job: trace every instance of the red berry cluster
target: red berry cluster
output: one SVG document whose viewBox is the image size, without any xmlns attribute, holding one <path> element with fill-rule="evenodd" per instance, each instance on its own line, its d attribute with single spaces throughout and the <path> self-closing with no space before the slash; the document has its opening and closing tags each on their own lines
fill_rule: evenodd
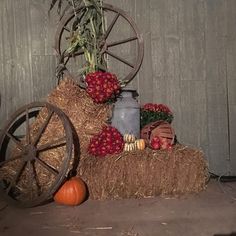
<svg viewBox="0 0 236 236">
<path fill-rule="evenodd" d="M 87 92 L 94 101 L 94 102 L 98 103 L 102 103 L 110 99 L 113 94 L 119 94 L 120 90 L 120 85 L 118 80 L 116 76 L 115 75 L 108 72 L 104 72 L 98 71 L 96 72 L 87 74 L 85 80 L 87 84 L 87 88 L 86 89 Z"/>
<path fill-rule="evenodd" d="M 165 105 L 163 104 L 158 104 L 148 103 L 143 106 L 143 110 L 158 112 L 162 112 L 172 114 L 171 110 Z"/>
<path fill-rule="evenodd" d="M 123 151 L 124 143 L 122 135 L 121 135 L 117 129 L 111 126 L 105 126 L 100 133 L 94 136 L 90 141 L 89 147 L 88 148 L 88 152 L 93 155 L 96 156 L 103 157 L 107 155 L 108 154 L 117 154 Z"/>
<path fill-rule="evenodd" d="M 152 138 L 152 139 L 150 143 L 151 147 L 151 148 L 155 150 L 162 149 L 166 149 L 171 150 L 172 148 L 172 144 L 165 138 L 156 137 Z"/>
</svg>

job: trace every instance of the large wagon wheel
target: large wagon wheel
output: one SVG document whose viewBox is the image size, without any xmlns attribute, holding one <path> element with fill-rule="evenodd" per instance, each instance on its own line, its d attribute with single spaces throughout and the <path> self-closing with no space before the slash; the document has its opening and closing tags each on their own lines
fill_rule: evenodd
<svg viewBox="0 0 236 236">
<path fill-rule="evenodd" d="M 49 200 L 65 178 L 72 158 L 73 142 L 72 132 L 69 120 L 63 112 L 58 108 L 45 102 L 36 102 L 25 106 L 16 111 L 12 117 L 3 129 L 0 138 L 0 188 L 1 194 L 9 203 L 22 207 L 32 207 L 43 203 Z M 58 129 L 55 131 L 55 124 Z"/>
<path fill-rule="evenodd" d="M 105 18 L 107 22 L 105 28 L 104 34 L 99 43 L 101 51 L 108 62 L 108 67 L 109 71 L 116 74 L 123 83 L 127 84 L 132 80 L 140 68 L 142 62 L 144 49 L 143 39 L 134 21 L 122 10 L 108 4 L 104 4 L 102 6 Z M 56 32 L 55 43 L 55 48 L 58 54 L 60 73 L 62 70 L 64 74 L 69 74 L 79 81 L 81 75 L 76 73 L 82 66 L 84 61 L 83 56 L 84 53 L 82 49 L 77 50 L 73 55 L 67 55 L 63 56 L 63 53 L 68 46 L 67 40 L 71 34 L 72 23 L 74 22 L 74 12 L 71 12 L 63 17 L 60 22 Z M 71 60 L 73 62 L 76 56 L 78 60 L 77 65 L 70 65 Z M 84 7 L 80 7 L 76 11 L 78 14 Z M 123 53 L 123 55 L 119 54 Z"/>
</svg>

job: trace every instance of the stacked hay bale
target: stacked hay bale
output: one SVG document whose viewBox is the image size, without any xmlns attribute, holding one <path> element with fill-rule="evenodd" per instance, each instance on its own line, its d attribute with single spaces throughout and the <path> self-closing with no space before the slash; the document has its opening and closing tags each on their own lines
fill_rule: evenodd
<svg viewBox="0 0 236 236">
<path fill-rule="evenodd" d="M 89 187 L 90 198 L 95 199 L 115 199 L 132 198 L 151 197 L 159 195 L 182 194 L 193 192 L 199 192 L 205 189 L 208 176 L 207 165 L 201 150 L 181 145 L 175 145 L 172 150 L 161 150 L 155 151 L 148 148 L 141 151 L 123 152 L 118 155 L 111 155 L 104 158 L 97 158 L 89 155 L 87 151 L 88 146 L 91 137 L 99 132 L 106 123 L 111 113 L 111 109 L 109 105 L 101 104 L 95 104 L 87 94 L 85 90 L 81 89 L 72 79 L 64 79 L 49 95 L 47 99 L 50 103 L 61 109 L 69 118 L 79 139 L 80 157 L 80 162 L 77 169 L 79 174 L 85 181 Z M 62 123 L 57 119 L 52 118 L 40 141 L 41 145 L 53 139 L 61 138 Z M 41 154 L 41 158 L 45 160 L 52 166 L 57 169 L 64 157 L 65 147 L 60 147 L 47 151 Z M 35 166 L 40 186 L 46 189 L 50 182 L 54 180 L 53 176 L 49 176 L 41 166 Z M 42 123 L 47 115 L 42 108 L 38 117 L 31 127 L 33 129 L 32 136 L 37 133 L 37 129 Z M 8 165 L 5 174 L 15 170 L 15 166 Z M 23 185 L 27 186 L 27 182 Z"/>
<path fill-rule="evenodd" d="M 94 104 L 91 98 L 71 80 L 67 79 L 62 82 L 48 97 L 48 101 L 61 109 L 67 114 L 76 130 L 80 141 L 81 151 L 81 158 L 77 173 L 85 180 L 88 185 L 91 199 L 106 199 L 129 198 L 133 197 L 138 198 L 143 197 L 156 196 L 162 194 L 181 194 L 201 191 L 205 189 L 208 176 L 207 166 L 202 151 L 197 149 L 181 145 L 176 145 L 172 151 L 163 150 L 155 151 L 148 148 L 142 151 L 124 152 L 119 155 L 111 155 L 101 159 L 88 155 L 87 150 L 88 144 L 90 139 L 94 134 L 99 132 L 108 119 L 110 112 L 110 107 L 106 105 L 102 105 Z"/>
</svg>

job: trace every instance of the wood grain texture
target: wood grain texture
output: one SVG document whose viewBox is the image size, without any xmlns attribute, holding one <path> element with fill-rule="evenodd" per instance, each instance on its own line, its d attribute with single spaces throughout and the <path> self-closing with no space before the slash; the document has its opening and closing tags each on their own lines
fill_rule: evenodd
<svg viewBox="0 0 236 236">
<path fill-rule="evenodd" d="M 206 65 L 207 87 L 206 86 L 207 94 L 208 126 L 208 154 L 210 167 L 211 171 L 220 175 L 227 173 L 229 170 L 229 144 L 227 98 L 227 77 L 226 62 L 227 64 L 226 55 L 226 45 L 227 25 L 227 13 L 226 11 L 227 1 L 221 0 L 211 1 L 213 0 L 208 0 L 207 3 L 206 30 Z"/>
<path fill-rule="evenodd" d="M 151 4 L 151 0 L 144 1 L 140 0 L 136 0 L 135 13 L 135 21 L 141 31 L 144 42 L 144 55 L 143 62 L 136 79 L 138 79 L 138 89 L 140 96 L 140 102 L 143 104 L 153 100 L 153 75 L 152 64 L 150 61 L 151 55 L 152 57 L 151 38 L 151 24 L 150 13 L 152 5 Z"/>
<path fill-rule="evenodd" d="M 236 110 L 236 82 L 235 78 L 236 70 L 235 62 L 236 58 L 236 0 L 123 0 L 119 1 L 107 0 L 106 2 L 126 11 L 136 22 L 144 38 L 145 50 L 143 63 L 139 72 L 128 87 L 137 89 L 140 95 L 139 99 L 142 104 L 147 102 L 162 103 L 167 104 L 174 112 L 174 119 L 173 126 L 180 142 L 199 147 L 203 149 L 209 162 L 210 170 L 217 174 L 227 174 L 236 175 L 236 128 L 235 124 Z M 56 59 L 54 55 L 54 38 L 58 17 L 54 10 L 48 18 L 49 0 L 0 0 L 0 93 L 1 97 L 0 120 L 0 127 L 18 107 L 33 101 L 44 99 L 56 84 L 55 76 Z M 113 50 L 131 61 L 135 51 L 134 45 L 124 45 Z M 111 40 L 131 35 L 130 29 L 121 22 L 111 36 Z M 114 68 L 124 73 L 124 69 L 119 64 L 113 63 Z"/>
<path fill-rule="evenodd" d="M 236 1 L 232 0 L 227 1 L 227 39 L 226 50 L 227 56 L 226 54 L 227 60 L 227 94 L 228 102 L 229 132 L 229 136 L 230 168 L 231 173 L 232 173 L 236 174 L 236 124 L 235 120 L 236 116 L 236 78 L 235 80 L 236 70 L 235 62 L 236 54 L 236 30 L 231 30 L 232 27 L 236 25 L 236 16 L 235 12 L 236 6 Z"/>
<path fill-rule="evenodd" d="M 18 5 L 12 0 L 1 2 L 2 6 L 0 12 L 1 10 L 1 21 L 3 25 L 1 34 L 2 39 L 1 44 L 2 44 L 1 59 L 2 68 L 1 78 L 2 82 L 1 83 L 3 87 L 1 87 L 2 101 L 0 120 L 0 124 L 14 111 L 20 106 L 32 100 L 32 74 L 30 64 L 31 66 L 31 54 L 30 39 L 29 14 L 24 10 L 29 8 L 29 1 L 21 0 Z"/>
</svg>

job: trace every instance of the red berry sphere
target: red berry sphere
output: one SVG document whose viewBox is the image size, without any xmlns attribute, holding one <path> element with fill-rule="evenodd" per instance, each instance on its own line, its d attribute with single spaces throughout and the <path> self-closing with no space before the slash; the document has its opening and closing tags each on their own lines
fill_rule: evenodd
<svg viewBox="0 0 236 236">
<path fill-rule="evenodd" d="M 94 136 L 90 141 L 89 147 L 88 148 L 88 152 L 93 155 L 96 156 L 103 157 L 107 155 L 108 154 L 117 154 L 123 151 L 124 143 L 122 135 L 121 135 L 117 129 L 111 126 L 105 126 L 100 133 Z"/>
<path fill-rule="evenodd" d="M 108 72 L 104 72 L 98 71 L 96 72 L 87 74 L 85 80 L 87 84 L 87 88 L 86 89 L 87 92 L 94 101 L 94 102 L 98 103 L 102 103 L 107 101 L 114 94 L 119 94 L 120 90 L 120 85 L 118 80 L 116 76 L 115 75 Z"/>
</svg>

